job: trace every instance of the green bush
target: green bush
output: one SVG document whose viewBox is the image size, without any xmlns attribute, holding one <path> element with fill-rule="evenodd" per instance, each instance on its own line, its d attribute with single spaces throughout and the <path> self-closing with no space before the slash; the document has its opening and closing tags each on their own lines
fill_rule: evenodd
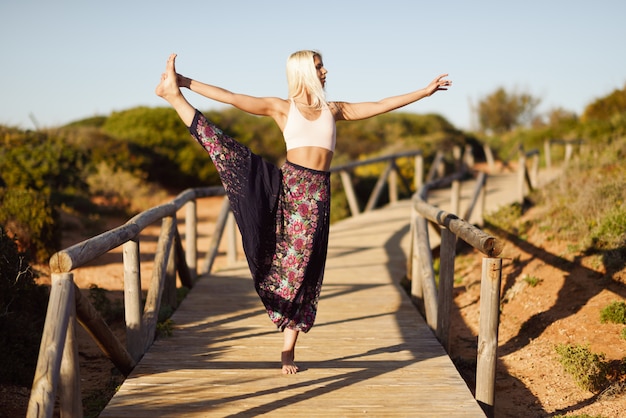
<svg viewBox="0 0 626 418">
<path fill-rule="evenodd" d="M 88 155 L 82 150 L 71 145 L 65 138 L 58 136 L 54 133 L 39 133 L 25 132 L 22 136 L 12 141 L 0 150 L 0 172 L 7 188 L 16 187 L 35 190 L 50 195 L 54 203 L 59 203 L 64 193 L 75 193 L 86 189 L 82 176 L 82 172 L 88 161 Z"/>
<path fill-rule="evenodd" d="M 27 387 L 31 385 L 34 376 L 47 305 L 48 293 L 46 287 L 38 286 L 35 281 L 36 274 L 29 264 L 29 258 L 27 254 L 19 250 L 14 238 L 8 236 L 0 224 L 0 377 L 0 383 L 9 384 L 14 384 Z"/>
<path fill-rule="evenodd" d="M 46 260 L 58 249 L 60 240 L 60 226 L 57 220 L 57 215 L 53 208 L 48 194 L 31 189 L 25 189 L 17 187 L 11 188 L 0 188 L 0 223 L 17 238 L 22 249 L 29 251 L 34 260 L 41 262 Z"/>
<path fill-rule="evenodd" d="M 601 146 L 590 146 L 589 150 L 577 160 L 570 163 L 567 173 L 551 184 L 540 190 L 535 196 L 540 204 L 550 209 L 540 222 L 539 226 L 543 229 L 552 231 L 556 238 L 579 243 L 581 250 L 605 254 L 605 263 L 610 269 L 623 267 L 626 257 L 624 250 L 626 243 L 626 167 L 622 162 L 626 155 L 626 137 Z"/>
<path fill-rule="evenodd" d="M 166 196 L 165 191 L 161 190 L 154 184 L 149 183 L 140 177 L 122 169 L 112 169 L 106 162 L 102 161 L 98 164 L 95 172 L 89 175 L 86 180 L 91 196 L 101 196 L 106 200 L 107 204 L 121 210 L 128 210 L 134 213 L 140 212 L 162 203 Z"/>
<path fill-rule="evenodd" d="M 187 187 L 215 184 L 219 181 L 214 167 L 209 158 L 199 145 L 194 141 L 174 110 L 167 108 L 155 108 L 139 107 L 121 112 L 115 112 L 107 119 L 102 128 L 104 133 L 128 144 L 131 156 L 135 160 L 131 172 L 136 170 L 144 174 L 147 181 L 156 182 L 164 186 L 182 190 Z"/>
<path fill-rule="evenodd" d="M 609 363 L 605 361 L 605 355 L 601 353 L 597 354 L 590 351 L 589 347 L 580 345 L 561 344 L 556 347 L 556 352 L 560 356 L 559 361 L 563 366 L 565 371 L 573 377 L 579 387 L 592 392 L 597 393 L 603 390 L 608 385 L 607 373 L 609 370 Z"/>
<path fill-rule="evenodd" d="M 614 302 L 602 309 L 600 315 L 601 322 L 605 323 L 609 322 L 617 324 L 626 324 L 626 303 L 622 301 L 618 302 Z"/>
</svg>

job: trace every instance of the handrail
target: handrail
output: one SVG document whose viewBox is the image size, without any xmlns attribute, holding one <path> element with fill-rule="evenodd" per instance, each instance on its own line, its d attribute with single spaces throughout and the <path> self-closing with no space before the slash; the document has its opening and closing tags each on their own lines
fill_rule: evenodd
<svg viewBox="0 0 626 418">
<path fill-rule="evenodd" d="M 75 322 L 81 323 L 101 349 L 122 373 L 127 376 L 152 343 L 156 330 L 157 315 L 163 300 L 174 304 L 176 270 L 184 285 L 191 288 L 197 276 L 197 233 L 196 200 L 204 197 L 225 195 L 222 187 L 187 189 L 169 202 L 144 211 L 120 226 L 58 252 L 51 257 L 50 264 L 52 281 L 49 304 L 27 413 L 28 417 L 52 417 L 58 385 L 63 388 L 59 396 L 62 416 L 81 417 L 82 413 L 77 345 L 75 338 Z M 443 151 L 438 151 L 429 171 L 427 184 L 423 186 L 423 156 L 420 150 L 408 151 L 335 166 L 329 171 L 340 174 L 353 216 L 360 214 L 349 172 L 360 166 L 385 162 L 387 166 L 380 176 L 364 210 L 372 210 L 377 203 L 385 182 L 389 184 L 390 202 L 396 201 L 398 179 L 407 189 L 411 189 L 408 180 L 403 177 L 397 165 L 397 159 L 415 157 L 415 193 L 411 226 L 411 253 L 408 272 L 411 277 L 434 277 L 429 243 L 424 246 L 423 239 L 428 237 L 426 220 L 442 227 L 442 258 L 440 275 L 439 310 L 444 306 L 451 306 L 451 300 L 442 299 L 445 294 L 451 294 L 454 265 L 454 247 L 458 236 L 490 257 L 496 257 L 500 251 L 497 240 L 453 214 L 432 207 L 426 203 L 427 190 L 460 181 L 473 162 L 467 148 L 462 160 L 460 148 L 454 147 L 452 151 L 460 174 L 451 177 L 444 177 Z M 123 246 L 124 268 L 124 299 L 126 327 L 126 347 L 115 337 L 104 320 L 74 283 L 72 271 L 121 245 Z M 162 224 L 154 261 L 153 275 L 145 304 L 142 309 L 139 262 L 139 235 L 142 230 L 160 220 Z M 210 273 L 227 221 L 232 223 L 227 200 L 225 198 L 201 273 Z M 448 334 L 439 331 L 446 329 L 449 318 L 431 307 L 427 309 L 427 321 L 446 347 Z M 411 294 L 421 297 L 421 282 L 430 301 L 436 294 L 434 279 L 411 280 L 420 286 L 419 291 Z M 176 213 L 186 205 L 185 225 L 186 245 L 184 249 L 178 232 Z M 475 204 L 484 196 L 485 175 L 479 176 L 473 201 L 465 218 L 470 216 Z M 488 272 L 482 282 L 497 282 L 499 267 L 494 264 L 482 269 Z M 491 292 L 499 291 L 499 287 L 493 283 Z M 495 350 L 484 349 L 485 353 L 495 354 Z M 451 290 L 442 291 L 440 286 L 446 286 Z M 488 373 L 495 373 L 495 363 Z M 481 313 L 481 335 L 483 329 Z"/>
<path fill-rule="evenodd" d="M 55 253 L 50 260 L 52 284 L 50 298 L 28 410 L 27 417 L 51 417 L 58 385 L 65 389 L 60 394 L 62 416 L 81 417 L 78 353 L 74 336 L 76 320 L 84 327 L 100 348 L 123 374 L 128 375 L 153 342 L 156 331 L 157 316 L 162 302 L 175 304 L 175 280 L 177 271 L 183 285 L 191 288 L 198 274 L 196 241 L 197 233 L 196 199 L 225 194 L 221 186 L 185 190 L 170 202 L 149 209 L 135 216 L 122 225 Z M 126 328 L 126 347 L 117 339 L 104 320 L 74 283 L 72 271 L 119 246 L 123 246 L 124 270 L 124 305 Z M 354 192 L 349 172 L 359 166 L 387 162 L 387 167 L 379 179 L 365 210 L 371 210 L 377 203 L 385 182 L 389 183 L 390 201 L 396 201 L 398 178 L 407 189 L 411 188 L 407 179 L 403 178 L 396 164 L 397 159 L 415 157 L 415 185 L 422 185 L 422 151 L 416 150 L 382 156 L 333 167 L 330 171 L 341 175 L 347 193 Z M 158 221 L 162 223 L 155 256 L 153 274 L 145 304 L 142 310 L 140 271 L 139 235 L 142 230 Z M 225 198 L 200 274 L 210 273 L 227 221 L 235 230 L 228 202 Z M 186 205 L 184 250 L 178 231 L 176 213 Z M 355 197 L 350 205 L 355 215 L 359 213 Z M 228 238 L 234 239 L 235 233 L 231 231 Z M 228 251 L 235 251 L 232 242 Z"/>
<path fill-rule="evenodd" d="M 422 174 L 423 170 L 423 158 L 421 150 L 412 150 L 410 151 L 375 157 L 360 161 L 356 161 L 336 166 L 331 167 L 330 173 L 339 173 L 346 196 L 351 216 L 356 216 L 361 213 L 350 174 L 351 171 L 358 167 L 384 162 L 388 163 L 379 177 L 366 205 L 364 212 L 371 211 L 377 204 L 381 195 L 385 182 L 389 183 L 389 198 L 390 202 L 396 202 L 398 199 L 397 183 L 398 177 L 406 189 L 410 192 L 411 188 L 409 181 L 404 178 L 397 165 L 397 160 L 402 158 L 415 157 L 414 184 L 416 189 L 422 184 L 423 180 Z"/>
<path fill-rule="evenodd" d="M 457 239 L 460 238 L 479 251 L 487 256 L 483 264 L 483 277 L 481 281 L 481 305 L 480 316 L 479 349 L 477 358 L 476 399 L 487 410 L 494 405 L 495 370 L 496 358 L 499 299 L 499 286 L 501 279 L 501 259 L 497 258 L 503 248 L 498 240 L 475 226 L 453 214 L 431 205 L 426 201 L 429 189 L 444 182 L 455 182 L 466 173 L 457 173 L 437 182 L 427 183 L 413 196 L 411 222 L 411 244 L 408 271 L 411 277 L 411 295 L 419 305 L 423 304 L 427 322 L 448 353 L 450 350 L 449 332 L 450 328 L 450 315 L 453 304 L 454 267 Z M 441 235 L 439 285 L 437 290 L 427 223 L 429 221 L 439 227 Z M 472 203 L 478 200 L 486 185 L 486 173 L 479 173 Z M 472 212 L 468 212 L 465 217 L 469 218 Z"/>
<path fill-rule="evenodd" d="M 424 184 L 424 159 L 422 150 L 411 150 L 392 154 L 374 157 L 365 160 L 352 162 L 331 167 L 330 172 L 339 174 L 342 182 L 352 217 L 361 213 L 353 186 L 353 182 L 349 173 L 356 168 L 367 165 L 386 162 L 386 167 L 381 173 L 363 211 L 368 212 L 375 208 L 379 200 L 386 181 L 389 189 L 389 200 L 392 204 L 398 200 L 398 180 L 410 194 L 412 189 L 417 190 Z M 445 171 L 444 162 L 444 152 L 440 149 L 436 154 L 430 168 L 426 181 L 433 181 Z M 397 165 L 397 160 L 414 156 L 414 171 L 413 188 L 411 182 L 403 176 Z M 465 152 L 465 161 L 461 160 L 461 148 L 454 145 L 451 150 L 455 160 L 460 167 L 473 166 L 471 153 Z"/>
<path fill-rule="evenodd" d="M 543 142 L 544 143 L 545 163 L 547 168 L 551 168 L 552 164 L 552 153 L 551 151 L 552 145 L 561 145 L 565 147 L 564 165 L 567 165 L 569 161 L 572 157 L 575 145 L 578 145 L 580 149 L 585 143 L 586 141 L 582 139 L 573 139 L 569 140 L 559 139 L 550 139 Z"/>
<path fill-rule="evenodd" d="M 223 188 L 218 186 L 185 190 L 170 202 L 156 206 L 138 214 L 122 225 L 60 251 L 52 255 L 50 262 L 51 272 L 56 273 L 69 272 L 121 245 L 137 236 L 143 229 L 167 216 L 172 216 L 188 202 L 197 198 L 224 195 Z"/>
<path fill-rule="evenodd" d="M 51 276 L 52 282 L 48 307 L 27 413 L 27 417 L 51 417 L 54 409 L 57 386 L 64 388 L 60 394 L 61 416 L 82 417 L 77 346 L 75 339 L 75 321 L 80 322 L 101 349 L 124 375 L 128 375 L 152 343 L 156 333 L 156 324 L 162 299 L 174 305 L 176 272 L 171 270 L 171 265 L 178 271 L 182 284 L 191 288 L 197 275 L 196 266 L 197 254 L 196 245 L 197 229 L 196 202 L 198 198 L 224 195 L 223 187 L 207 187 L 185 190 L 170 202 L 149 209 L 135 216 L 123 225 L 88 239 L 56 253 L 50 259 Z M 127 342 L 126 347 L 117 339 L 101 316 L 74 283 L 72 271 L 104 254 L 123 244 L 124 268 L 124 293 Z M 139 254 L 139 235 L 144 228 L 160 220 L 162 224 L 155 257 L 153 274 L 145 305 L 142 312 Z M 177 227 L 176 213 L 187 204 L 186 229 L 187 248 L 184 252 Z M 211 244 L 218 247 L 227 218 L 223 217 L 216 227 L 219 237 Z M 210 248 L 207 255 L 214 258 L 218 252 Z M 206 263 L 210 266 L 214 262 L 208 259 Z"/>
<path fill-rule="evenodd" d="M 484 200 L 487 177 L 487 173 L 479 173 L 476 179 L 476 185 L 469 207 L 462 220 L 454 213 L 447 212 L 426 202 L 429 191 L 436 188 L 452 185 L 452 202 L 458 202 L 456 195 L 460 194 L 459 182 L 467 176 L 467 172 L 459 171 L 453 174 L 425 184 L 413 195 L 410 225 L 410 244 L 407 275 L 411 280 L 411 297 L 424 312 L 427 322 L 447 352 L 450 352 L 450 315 L 453 303 L 454 263 L 456 254 L 457 238 L 461 239 L 485 255 L 482 266 L 481 289 L 481 302 L 476 377 L 475 397 L 489 416 L 492 416 L 495 397 L 495 371 L 497 356 L 500 292 L 502 261 L 499 257 L 502 251 L 502 242 L 468 222 L 476 203 Z M 538 185 L 539 150 L 534 149 L 526 152 L 520 147 L 517 167 L 518 179 L 518 202 L 522 203 L 527 193 Z M 434 225 L 441 238 L 439 255 L 440 259 L 439 284 L 437 288 L 433 266 L 433 255 L 430 246 L 428 222 Z M 530 171 L 526 164 L 527 158 L 532 158 L 532 166 Z M 452 207 L 458 212 L 458 203 Z"/>
</svg>

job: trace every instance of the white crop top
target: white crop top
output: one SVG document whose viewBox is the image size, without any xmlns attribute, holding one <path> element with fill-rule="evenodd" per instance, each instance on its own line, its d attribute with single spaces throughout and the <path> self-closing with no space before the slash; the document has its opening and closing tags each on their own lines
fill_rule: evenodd
<svg viewBox="0 0 626 418">
<path fill-rule="evenodd" d="M 283 133 L 287 151 L 291 149 L 302 147 L 311 146 L 324 148 L 334 152 L 336 141 L 336 129 L 334 117 L 325 102 L 318 118 L 312 121 L 305 118 L 297 108 L 292 98 L 286 124 Z"/>
</svg>

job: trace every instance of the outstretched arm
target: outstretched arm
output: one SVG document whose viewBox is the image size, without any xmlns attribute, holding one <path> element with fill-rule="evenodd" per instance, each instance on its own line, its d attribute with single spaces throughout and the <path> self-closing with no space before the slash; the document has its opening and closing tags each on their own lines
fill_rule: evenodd
<svg viewBox="0 0 626 418">
<path fill-rule="evenodd" d="M 442 74 L 437 77 L 425 88 L 401 95 L 385 98 L 376 102 L 363 102 L 357 103 L 339 102 L 335 102 L 335 120 L 360 120 L 383 114 L 415 102 L 423 98 L 430 96 L 436 92 L 442 90 L 447 90 L 447 87 L 451 86 L 452 82 L 445 79 L 449 74 Z"/>
<path fill-rule="evenodd" d="M 281 105 L 284 100 L 274 97 L 258 97 L 235 93 L 217 86 L 211 85 L 177 74 L 177 81 L 179 86 L 187 88 L 192 91 L 210 99 L 234 106 L 241 110 L 255 115 L 264 116 L 275 116 L 277 111 L 281 109 Z"/>
</svg>

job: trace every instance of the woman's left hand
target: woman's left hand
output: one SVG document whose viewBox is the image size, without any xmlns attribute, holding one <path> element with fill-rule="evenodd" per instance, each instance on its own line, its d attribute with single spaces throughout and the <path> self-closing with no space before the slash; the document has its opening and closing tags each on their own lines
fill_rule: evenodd
<svg viewBox="0 0 626 418">
<path fill-rule="evenodd" d="M 446 74 L 442 74 L 435 78 L 426 88 L 427 95 L 429 96 L 440 90 L 446 90 L 452 85 L 452 81 L 445 79 L 448 75 L 447 72 Z"/>
</svg>

